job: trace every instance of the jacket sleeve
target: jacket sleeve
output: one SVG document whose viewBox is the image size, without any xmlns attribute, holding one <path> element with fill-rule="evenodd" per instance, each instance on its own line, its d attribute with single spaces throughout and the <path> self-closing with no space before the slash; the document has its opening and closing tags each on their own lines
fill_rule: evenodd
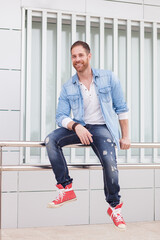
<svg viewBox="0 0 160 240">
<path fill-rule="evenodd" d="M 112 73 L 111 77 L 110 81 L 111 79 L 111 90 L 113 105 L 114 111 L 115 109 L 116 114 L 125 113 L 123 112 L 128 112 L 129 110 L 126 103 L 120 82 L 120 80 L 116 77 L 114 73 Z"/>
<path fill-rule="evenodd" d="M 61 91 L 60 96 L 58 100 L 58 104 L 56 112 L 56 122 L 59 127 L 62 127 L 62 120 L 65 118 L 70 117 L 71 109 L 71 107 L 69 101 L 67 97 L 66 91 L 64 86 L 63 86 Z"/>
</svg>

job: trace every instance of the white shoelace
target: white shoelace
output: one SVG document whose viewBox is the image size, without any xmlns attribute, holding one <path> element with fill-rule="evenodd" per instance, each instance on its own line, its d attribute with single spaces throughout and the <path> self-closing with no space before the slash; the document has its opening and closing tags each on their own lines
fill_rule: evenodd
<svg viewBox="0 0 160 240">
<path fill-rule="evenodd" d="M 116 221 L 118 222 L 122 222 L 123 220 L 122 216 L 121 215 L 121 209 L 120 208 L 118 209 L 113 209 L 112 207 L 112 211 L 113 211 L 111 215 L 111 217 L 114 216 L 112 217 L 116 217 Z"/>
<path fill-rule="evenodd" d="M 58 192 L 58 196 L 55 201 L 57 201 L 62 200 L 64 195 L 65 195 L 65 193 L 72 190 L 72 188 L 68 189 L 59 189 Z"/>
<path fill-rule="evenodd" d="M 58 191 L 58 196 L 55 201 L 57 201 L 62 200 L 64 195 L 65 195 L 65 189 L 61 189 L 59 190 Z"/>
</svg>

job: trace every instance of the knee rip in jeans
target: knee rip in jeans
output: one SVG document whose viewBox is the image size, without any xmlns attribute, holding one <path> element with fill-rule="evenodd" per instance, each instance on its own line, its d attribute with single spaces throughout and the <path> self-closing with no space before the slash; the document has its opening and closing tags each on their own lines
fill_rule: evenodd
<svg viewBox="0 0 160 240">
<path fill-rule="evenodd" d="M 103 155 L 107 155 L 107 151 L 105 149 L 103 152 Z"/>
<path fill-rule="evenodd" d="M 113 166 L 111 166 L 111 168 L 112 172 L 117 171 L 117 167 Z"/>
<path fill-rule="evenodd" d="M 45 140 L 45 144 L 48 144 L 49 142 L 49 138 L 48 136 Z"/>
</svg>

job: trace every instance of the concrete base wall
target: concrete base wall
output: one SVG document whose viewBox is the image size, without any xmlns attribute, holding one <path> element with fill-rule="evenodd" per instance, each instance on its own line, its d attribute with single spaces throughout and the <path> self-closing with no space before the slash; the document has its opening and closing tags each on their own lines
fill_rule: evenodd
<svg viewBox="0 0 160 240">
<path fill-rule="evenodd" d="M 71 170 L 70 173 L 74 180 L 73 184 L 78 200 L 74 202 L 57 209 L 49 209 L 46 207 L 48 202 L 52 201 L 57 195 L 55 184 L 56 184 L 52 170 L 45 170 L 47 171 L 3 172 L 2 214 L 2 228 L 12 228 L 35 227 L 62 225 L 90 224 L 105 223 L 110 223 L 111 221 L 107 215 L 107 209 L 108 205 L 105 201 L 103 189 L 102 170 Z M 160 170 L 148 170 L 120 170 L 119 173 L 121 189 L 121 198 L 124 203 L 122 212 L 126 222 L 149 221 L 160 220 L 160 209 L 159 205 L 160 199 L 160 184 L 159 182 Z"/>
</svg>

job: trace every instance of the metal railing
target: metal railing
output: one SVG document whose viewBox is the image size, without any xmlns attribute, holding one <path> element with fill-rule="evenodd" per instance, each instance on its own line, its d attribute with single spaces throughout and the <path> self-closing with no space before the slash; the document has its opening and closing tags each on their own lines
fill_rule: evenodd
<svg viewBox="0 0 160 240">
<path fill-rule="evenodd" d="M 2 165 L 2 151 L 4 147 L 45 147 L 45 143 L 43 142 L 17 141 L 0 141 L 0 230 L 1 228 L 1 224 L 2 196 L 2 172 L 5 171 L 27 171 L 34 170 L 32 171 L 39 170 L 44 170 L 51 169 L 50 165 L 28 165 L 23 164 L 19 165 L 13 165 L 15 166 L 10 165 L 8 166 Z M 138 163 L 140 164 L 118 164 L 118 169 L 160 169 L 160 164 L 153 163 L 151 164 L 144 164 Z M 75 169 L 79 169 L 80 167 L 86 169 L 99 169 L 101 168 L 101 164 L 94 163 L 88 164 L 90 163 L 86 163 L 74 164 L 68 163 L 69 168 Z M 160 148 L 160 143 L 131 143 L 131 148 Z M 85 146 L 81 144 L 75 144 L 71 145 L 68 145 L 64 147 L 71 148 L 89 147 L 90 146 Z"/>
</svg>

